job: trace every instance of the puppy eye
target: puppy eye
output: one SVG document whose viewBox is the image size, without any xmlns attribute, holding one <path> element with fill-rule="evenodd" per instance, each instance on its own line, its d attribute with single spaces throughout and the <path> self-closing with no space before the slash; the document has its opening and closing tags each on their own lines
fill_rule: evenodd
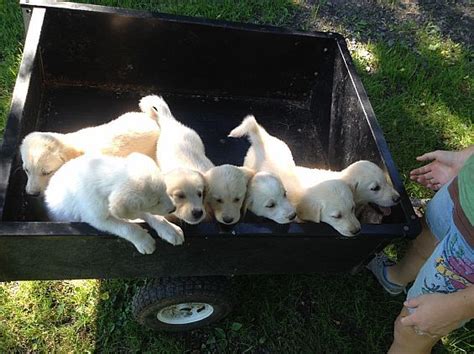
<svg viewBox="0 0 474 354">
<path fill-rule="evenodd" d="M 268 208 L 274 208 L 275 207 L 275 203 L 273 202 L 271 203 L 270 203 L 267 205 L 265 206 Z"/>
<path fill-rule="evenodd" d="M 220 198 L 216 198 L 216 202 L 221 203 L 223 203 L 223 200 Z"/>
<path fill-rule="evenodd" d="M 370 188 L 372 191 L 379 191 L 381 189 L 379 185 L 375 185 L 374 187 Z"/>
<path fill-rule="evenodd" d="M 184 193 L 176 193 L 175 196 L 176 198 L 181 199 L 185 199 L 185 197 Z"/>
<path fill-rule="evenodd" d="M 200 191 L 198 191 L 197 195 L 200 199 L 202 196 L 202 192 Z"/>
<path fill-rule="evenodd" d="M 48 171 L 50 172 L 43 171 L 42 174 L 42 176 L 46 176 L 51 174 L 53 171 Z"/>
<path fill-rule="evenodd" d="M 234 202 L 236 203 L 240 201 L 240 198 L 234 198 Z"/>
<path fill-rule="evenodd" d="M 332 215 L 332 218 L 339 219 L 341 218 L 341 214 L 335 214 L 337 215 Z"/>
<path fill-rule="evenodd" d="M 286 199 L 287 195 L 287 192 L 285 190 L 283 195 Z"/>
</svg>

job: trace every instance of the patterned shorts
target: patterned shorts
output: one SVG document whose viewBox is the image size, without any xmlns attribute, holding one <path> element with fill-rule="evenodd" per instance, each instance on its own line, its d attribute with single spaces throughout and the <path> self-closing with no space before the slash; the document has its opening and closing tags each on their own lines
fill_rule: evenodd
<svg viewBox="0 0 474 354">
<path fill-rule="evenodd" d="M 408 292 L 407 300 L 424 294 L 435 293 L 452 293 L 471 285 L 474 283 L 474 250 L 466 241 L 455 225 L 452 216 L 454 206 L 448 190 L 448 183 L 440 189 L 429 203 L 425 214 L 427 223 L 433 234 L 439 241 L 435 249 L 430 257 L 421 268 L 414 283 Z"/>
</svg>

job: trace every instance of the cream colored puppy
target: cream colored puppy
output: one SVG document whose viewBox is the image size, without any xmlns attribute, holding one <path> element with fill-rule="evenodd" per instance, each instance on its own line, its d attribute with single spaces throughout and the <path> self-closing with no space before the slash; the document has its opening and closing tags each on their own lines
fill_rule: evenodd
<svg viewBox="0 0 474 354">
<path fill-rule="evenodd" d="M 64 134 L 48 132 L 32 132 L 24 138 L 20 147 L 20 151 L 24 169 L 28 177 L 26 192 L 31 195 L 36 195 L 43 193 L 52 175 L 66 162 L 86 153 L 99 153 L 116 156 L 126 156 L 133 152 L 139 152 L 149 156 L 154 159 L 157 139 L 159 135 L 158 125 L 145 114 L 138 112 L 129 112 L 110 122 L 94 127 L 85 128 L 75 132 Z"/>
<path fill-rule="evenodd" d="M 339 179 L 347 183 L 353 191 L 354 199 L 357 207 L 369 203 L 373 203 L 383 207 L 390 207 L 396 205 L 400 200 L 400 194 L 395 190 L 386 177 L 382 169 L 374 163 L 364 160 L 360 160 L 350 165 L 340 172 L 320 169 L 312 169 L 304 167 L 296 167 L 296 173 L 302 186 L 308 188 L 322 181 L 330 179 Z"/>
<path fill-rule="evenodd" d="M 265 171 L 275 173 L 281 177 L 284 184 L 287 189 L 298 189 L 298 182 L 294 176 L 293 171 L 296 166 L 294 162 L 292 154 L 286 143 L 279 139 L 271 135 L 261 126 L 257 122 L 253 115 L 249 115 L 244 118 L 241 124 L 229 133 L 229 137 L 237 138 L 247 136 L 251 144 L 245 157 L 244 166 L 256 171 Z"/>
<path fill-rule="evenodd" d="M 161 238 L 176 246 L 184 242 L 184 236 L 182 230 L 159 215 L 166 215 L 175 211 L 175 206 L 166 192 L 166 186 L 155 162 L 147 156 L 137 153 L 132 153 L 126 158 L 101 155 L 83 155 L 64 164 L 52 177 L 45 191 L 45 201 L 50 216 L 54 221 L 85 222 L 102 231 L 110 232 L 131 242 L 141 254 L 152 254 L 155 249 L 155 240 L 141 227 L 127 220 L 139 218 L 145 220 L 157 233 Z"/>
<path fill-rule="evenodd" d="M 204 145 L 198 134 L 192 129 L 184 125 L 175 119 L 163 97 L 152 95 L 141 98 L 140 105 L 141 109 L 157 121 L 161 132 L 156 148 L 156 156 L 159 167 L 164 172 L 169 192 L 177 207 L 176 216 L 190 224 L 196 224 L 205 219 L 206 215 L 203 199 L 206 187 L 206 183 L 203 174 L 215 165 L 206 157 Z"/>
<path fill-rule="evenodd" d="M 247 116 L 240 125 L 230 132 L 229 137 L 236 137 L 247 136 L 251 143 L 243 164 L 258 171 L 268 171 L 274 173 L 280 177 L 287 192 L 289 200 L 296 208 L 296 212 L 300 220 L 318 222 L 322 221 L 328 223 L 345 236 L 351 236 L 360 231 L 360 224 L 356 218 L 352 206 L 354 202 L 352 193 L 348 185 L 342 181 L 334 181 L 320 185 L 316 188 L 304 188 L 296 174 L 296 168 L 290 148 L 281 140 L 271 135 L 262 127 L 257 122 L 254 116 Z M 339 216 L 334 218 L 333 214 Z"/>
<path fill-rule="evenodd" d="M 208 189 L 206 196 L 206 206 L 211 210 L 218 222 L 229 225 L 237 223 L 240 219 L 243 204 L 247 194 L 247 187 L 251 178 L 254 174 L 253 170 L 243 167 L 238 167 L 227 164 L 219 166 L 210 169 L 204 174 L 207 181 Z"/>
<path fill-rule="evenodd" d="M 204 198 L 207 187 L 207 183 L 203 175 L 199 172 L 193 170 L 182 168 L 176 168 L 166 173 L 165 172 L 164 177 L 167 188 L 168 195 L 172 198 L 177 210 L 173 214 L 173 215 L 189 224 L 197 224 L 204 220 L 206 216 L 204 204 Z"/>
<path fill-rule="evenodd" d="M 171 112 L 168 105 L 161 96 L 150 95 L 141 99 L 140 104 L 141 109 L 157 121 L 161 131 L 161 137 L 158 141 L 156 149 L 156 156 L 160 169 L 164 172 L 168 172 L 176 168 L 186 168 L 204 173 L 215 165 L 206 157 L 204 145 L 198 134 L 192 129 L 177 121 Z"/>
<path fill-rule="evenodd" d="M 355 204 L 352 192 L 349 186 L 341 180 L 327 180 L 307 189 L 299 201 L 297 208 L 297 217 L 303 221 L 311 221 L 317 223 L 324 222 L 330 225 L 340 233 L 345 236 L 353 236 L 360 232 L 361 226 L 355 215 Z"/>
<path fill-rule="evenodd" d="M 288 223 L 295 220 L 296 216 L 296 212 L 295 208 L 289 201 L 284 187 L 279 177 L 274 174 L 267 172 L 257 172 L 251 179 L 248 187 L 246 200 L 244 206 L 244 210 L 249 210 L 256 215 L 270 219 L 278 223 L 283 224 Z"/>
</svg>

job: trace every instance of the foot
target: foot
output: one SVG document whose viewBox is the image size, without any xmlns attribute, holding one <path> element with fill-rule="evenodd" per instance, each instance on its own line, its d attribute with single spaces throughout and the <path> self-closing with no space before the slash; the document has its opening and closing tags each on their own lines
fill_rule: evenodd
<svg viewBox="0 0 474 354">
<path fill-rule="evenodd" d="M 372 272 L 378 281 L 387 292 L 392 295 L 397 295 L 405 291 L 405 286 L 400 285 L 392 282 L 388 280 L 387 273 L 387 267 L 394 265 L 394 263 L 383 253 L 378 253 L 369 263 L 366 267 Z"/>
<path fill-rule="evenodd" d="M 144 233 L 136 237 L 133 243 L 137 250 L 142 254 L 151 254 L 155 251 L 156 247 L 156 240 L 147 233 L 145 231 Z"/>
<path fill-rule="evenodd" d="M 180 245 L 184 243 L 184 234 L 181 228 L 178 226 L 165 220 L 165 221 L 161 226 L 159 230 L 156 230 L 159 236 L 159 237 L 173 245 Z"/>
</svg>

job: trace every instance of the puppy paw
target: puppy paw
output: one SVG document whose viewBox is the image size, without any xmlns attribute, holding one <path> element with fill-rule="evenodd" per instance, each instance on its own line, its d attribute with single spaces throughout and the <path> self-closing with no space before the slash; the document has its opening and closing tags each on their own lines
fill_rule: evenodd
<svg viewBox="0 0 474 354">
<path fill-rule="evenodd" d="M 176 246 L 176 245 L 180 245 L 184 243 L 184 234 L 181 228 L 178 226 L 171 223 L 167 223 L 160 231 L 159 236 L 164 240 Z"/>
<path fill-rule="evenodd" d="M 139 240 L 135 241 L 134 244 L 137 250 L 142 254 L 151 254 L 155 251 L 156 247 L 156 242 L 154 238 L 147 234 L 146 234 L 142 236 L 141 236 Z"/>
</svg>

